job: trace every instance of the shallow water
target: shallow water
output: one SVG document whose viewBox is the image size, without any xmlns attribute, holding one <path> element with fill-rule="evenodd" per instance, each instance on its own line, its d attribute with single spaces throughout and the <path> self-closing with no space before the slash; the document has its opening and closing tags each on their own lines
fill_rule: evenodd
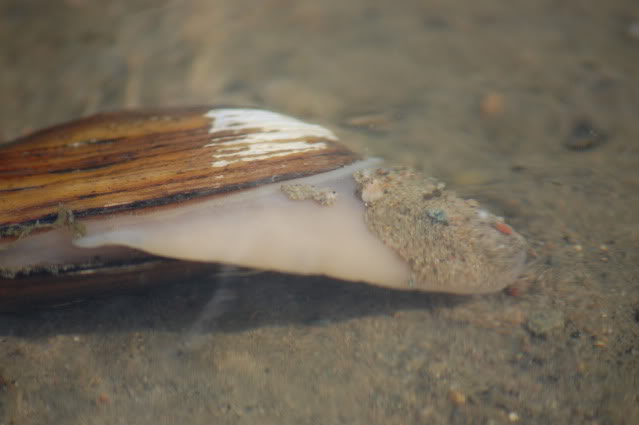
<svg viewBox="0 0 639 425">
<path fill-rule="evenodd" d="M 128 107 L 208 104 L 251 105 L 277 110 L 328 126 L 353 148 L 417 167 L 482 200 L 529 239 L 533 261 L 529 272 L 507 293 L 473 297 L 401 293 L 332 280 L 229 270 L 224 277 L 205 282 L 187 282 L 149 294 L 105 299 L 65 308 L 0 317 L 0 424 L 423 424 L 636 424 L 639 416 L 639 178 L 637 171 L 639 147 L 639 40 L 632 31 L 639 17 L 636 0 L 596 1 L 380 1 L 188 0 L 174 1 L 0 0 L 0 139 L 8 140 L 38 128 L 98 111 Z"/>
</svg>

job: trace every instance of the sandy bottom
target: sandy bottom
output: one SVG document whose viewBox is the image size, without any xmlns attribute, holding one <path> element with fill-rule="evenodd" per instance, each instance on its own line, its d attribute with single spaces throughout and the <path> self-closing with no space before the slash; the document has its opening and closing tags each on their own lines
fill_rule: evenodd
<svg viewBox="0 0 639 425">
<path fill-rule="evenodd" d="M 259 106 L 280 111 L 328 126 L 353 148 L 421 169 L 449 183 L 449 187 L 482 200 L 529 240 L 534 261 L 528 273 L 504 294 L 468 297 L 405 293 L 319 278 L 305 278 L 267 273 L 244 274 L 233 271 L 207 282 L 186 282 L 145 295 L 100 300 L 67 308 L 0 317 L 0 424 L 491 424 L 636 424 L 639 412 L 639 186 L 637 163 L 639 151 L 639 45 L 637 0 L 589 1 L 346 1 L 230 0 L 114 0 L 109 2 L 0 0 L 0 139 L 7 140 L 43 126 L 105 109 L 207 103 Z"/>
</svg>

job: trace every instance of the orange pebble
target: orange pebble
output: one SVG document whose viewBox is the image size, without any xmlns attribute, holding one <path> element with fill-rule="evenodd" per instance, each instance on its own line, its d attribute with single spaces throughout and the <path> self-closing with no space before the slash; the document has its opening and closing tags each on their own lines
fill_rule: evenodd
<svg viewBox="0 0 639 425">
<path fill-rule="evenodd" d="M 501 222 L 497 222 L 494 224 L 494 228 L 503 234 L 507 235 L 511 235 L 513 233 L 513 229 L 508 225 L 505 223 Z"/>
<path fill-rule="evenodd" d="M 510 286 L 505 288 L 505 291 L 507 295 L 514 297 L 518 297 L 523 295 L 524 291 L 524 289 L 518 286 Z"/>
<path fill-rule="evenodd" d="M 505 109 L 505 99 L 503 95 L 498 93 L 490 93 L 482 98 L 480 102 L 480 110 L 482 115 L 486 118 L 490 118 L 499 116 L 503 114 Z"/>
</svg>

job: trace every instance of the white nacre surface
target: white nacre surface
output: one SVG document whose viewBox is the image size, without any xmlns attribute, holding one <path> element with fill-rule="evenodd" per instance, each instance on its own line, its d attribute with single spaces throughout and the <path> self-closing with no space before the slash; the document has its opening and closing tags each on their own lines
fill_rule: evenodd
<svg viewBox="0 0 639 425">
<path fill-rule="evenodd" d="M 311 177 L 286 181 L 290 183 L 310 184 L 330 188 L 338 193 L 338 199 L 332 206 L 322 206 L 312 200 L 304 201 L 289 200 L 281 191 L 279 182 L 205 201 L 190 202 L 180 206 L 141 215 L 118 216 L 107 220 L 84 221 L 88 231 L 87 236 L 73 241 L 77 247 L 94 248 L 109 246 L 120 246 L 138 249 L 156 255 L 179 259 L 221 263 L 301 274 L 319 274 L 347 280 L 362 281 L 389 287 L 401 287 L 406 285 L 409 273 L 407 265 L 369 230 L 364 220 L 364 204 L 356 194 L 356 184 L 352 176 L 353 171 L 376 164 L 376 160 L 367 160 L 343 168 Z"/>
</svg>

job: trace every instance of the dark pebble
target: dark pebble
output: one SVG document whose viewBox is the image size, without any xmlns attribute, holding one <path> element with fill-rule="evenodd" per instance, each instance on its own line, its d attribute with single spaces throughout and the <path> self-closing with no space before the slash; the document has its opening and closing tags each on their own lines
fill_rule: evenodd
<svg viewBox="0 0 639 425">
<path fill-rule="evenodd" d="M 440 224 L 447 225 L 448 223 L 446 212 L 441 209 L 437 208 L 432 208 L 434 209 L 426 209 L 425 214 L 430 220 L 433 224 Z"/>
<path fill-rule="evenodd" d="M 582 119 L 575 122 L 571 133 L 565 143 L 565 147 L 570 150 L 577 151 L 584 151 L 591 150 L 601 145 L 606 142 L 608 138 L 607 134 L 595 127 L 589 119 Z"/>
</svg>

